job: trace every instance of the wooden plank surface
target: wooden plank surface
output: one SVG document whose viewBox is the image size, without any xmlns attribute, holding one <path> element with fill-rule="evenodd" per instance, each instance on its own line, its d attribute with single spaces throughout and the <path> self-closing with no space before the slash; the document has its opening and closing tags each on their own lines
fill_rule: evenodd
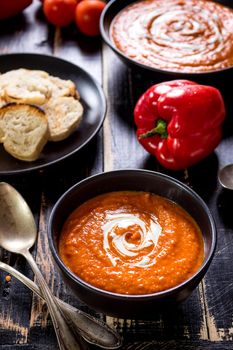
<svg viewBox="0 0 233 350">
<path fill-rule="evenodd" d="M 231 97 L 225 81 L 222 87 L 229 111 L 224 127 L 224 138 L 213 154 L 202 162 L 188 170 L 174 173 L 161 167 L 154 158 L 148 155 L 138 143 L 135 136 L 135 128 L 132 115 L 134 106 L 141 93 L 152 84 L 158 81 L 159 77 L 147 77 L 127 67 L 98 39 L 88 39 L 79 34 L 74 26 L 63 30 L 55 29 L 47 24 L 42 15 L 39 1 L 34 1 L 33 5 L 15 19 L 0 23 L 0 53 L 27 52 L 34 52 L 54 55 L 68 60 L 87 70 L 102 84 L 108 103 L 108 109 L 103 128 L 91 143 L 75 156 L 51 168 L 35 173 L 16 176 L 1 176 L 0 181 L 7 181 L 18 189 L 26 199 L 34 214 L 38 227 L 38 240 L 33 253 L 54 293 L 64 300 L 93 314 L 96 314 L 80 302 L 63 283 L 52 261 L 47 240 L 47 226 L 49 215 L 54 204 L 61 194 L 76 182 L 90 175 L 115 169 L 132 168 L 148 169 L 165 173 L 177 178 L 198 192 L 208 205 L 215 219 L 218 232 L 218 244 L 213 262 L 205 278 L 188 300 L 174 310 L 155 315 L 153 321 L 127 320 L 105 317 L 108 324 L 116 327 L 124 337 L 123 350 L 157 350 L 232 349 L 233 331 L 232 323 L 233 315 L 233 246 L 232 193 L 221 189 L 217 181 L 217 173 L 219 168 L 233 160 L 233 130 Z M 0 349 L 44 350 L 57 348 L 56 341 L 50 318 L 43 303 L 13 277 L 10 283 L 5 281 L 6 273 L 0 272 Z M 33 275 L 24 259 L 9 254 L 1 250 L 0 258 L 33 280 Z M 105 315 L 96 315 L 104 320 Z"/>
</svg>

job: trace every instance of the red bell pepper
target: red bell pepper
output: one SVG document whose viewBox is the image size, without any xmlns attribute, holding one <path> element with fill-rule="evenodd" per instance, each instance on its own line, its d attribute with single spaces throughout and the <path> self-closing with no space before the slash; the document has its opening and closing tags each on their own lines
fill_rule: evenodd
<svg viewBox="0 0 233 350">
<path fill-rule="evenodd" d="M 191 81 L 183 80 L 175 80 L 154 85 L 147 90 L 139 99 L 134 110 L 134 116 L 137 127 L 137 137 L 139 141 L 146 150 L 157 158 L 157 159 L 164 167 L 174 170 L 181 170 L 193 165 L 210 154 L 220 142 L 222 136 L 221 125 L 225 117 L 225 108 L 223 99 L 219 90 L 213 87 L 201 85 Z"/>
</svg>

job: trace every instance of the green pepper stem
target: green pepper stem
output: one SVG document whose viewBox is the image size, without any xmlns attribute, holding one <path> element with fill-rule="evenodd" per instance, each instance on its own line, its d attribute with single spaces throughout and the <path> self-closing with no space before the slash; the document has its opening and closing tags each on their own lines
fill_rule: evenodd
<svg viewBox="0 0 233 350">
<path fill-rule="evenodd" d="M 168 136 L 167 128 L 167 124 L 164 120 L 160 119 L 158 119 L 157 122 L 156 127 L 145 133 L 141 135 L 140 134 L 140 139 L 142 139 L 153 136 L 157 134 L 158 134 L 162 137 L 160 138 L 167 138 Z"/>
</svg>

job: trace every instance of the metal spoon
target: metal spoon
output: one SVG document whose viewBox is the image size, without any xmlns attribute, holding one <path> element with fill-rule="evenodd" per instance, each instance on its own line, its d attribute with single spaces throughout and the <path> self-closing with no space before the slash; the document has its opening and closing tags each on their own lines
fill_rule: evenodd
<svg viewBox="0 0 233 350">
<path fill-rule="evenodd" d="M 233 190 L 233 164 L 230 164 L 224 167 L 219 171 L 218 178 L 220 183 L 224 188 L 228 189 Z"/>
<path fill-rule="evenodd" d="M 96 345 L 105 349 L 115 349 L 121 346 L 122 340 L 119 334 L 111 328 L 105 323 L 94 317 L 66 303 L 58 298 L 56 298 L 59 305 L 63 312 L 71 318 L 77 329 L 80 335 L 88 342 L 92 344 Z M 14 276 L 40 297 L 43 298 L 40 290 L 36 284 L 28 278 L 18 271 L 12 267 L 0 261 L 0 269 Z"/>
<path fill-rule="evenodd" d="M 59 347 L 62 350 L 68 350 L 85 349 L 86 345 L 81 340 L 79 334 L 73 331 L 71 321 L 63 313 L 55 298 L 52 294 L 46 282 L 29 250 L 34 245 L 37 234 L 37 230 L 32 212 L 23 198 L 13 187 L 6 183 L 2 182 L 0 185 L 0 245 L 5 249 L 13 253 L 20 254 L 26 258 L 32 269 L 36 277 L 42 294 L 47 304 L 55 330 Z"/>
<path fill-rule="evenodd" d="M 81 339 L 80 335 L 73 328 L 73 324 L 71 319 L 65 316 L 55 298 L 51 292 L 46 282 L 29 250 L 34 245 L 37 235 L 37 231 L 33 215 L 25 200 L 23 198 L 13 187 L 6 183 L 2 182 L 0 184 L 0 246 L 9 251 L 24 256 L 30 265 L 36 277 L 42 294 L 47 304 L 51 316 L 60 350 L 82 350 L 87 348 L 86 344 Z"/>
</svg>

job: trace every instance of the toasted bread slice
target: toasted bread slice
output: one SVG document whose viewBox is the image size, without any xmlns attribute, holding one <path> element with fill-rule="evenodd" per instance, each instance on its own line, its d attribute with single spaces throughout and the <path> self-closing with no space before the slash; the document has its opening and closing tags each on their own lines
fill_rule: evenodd
<svg viewBox="0 0 233 350">
<path fill-rule="evenodd" d="M 8 85 L 11 80 L 17 78 L 15 77 L 22 76 L 24 74 L 25 70 L 23 69 L 17 69 L 15 70 L 7 71 L 7 72 L 0 75 L 0 84 L 2 88 L 4 88 Z"/>
<path fill-rule="evenodd" d="M 11 102 L 31 104 L 35 104 L 39 105 L 44 104 L 51 95 L 52 84 L 50 82 L 48 78 L 49 74 L 46 72 L 38 70 L 31 70 L 20 68 L 22 69 L 13 70 L 5 73 L 0 76 L 0 85 L 3 90 L 4 88 L 5 98 L 6 102 L 11 103 Z"/>
<path fill-rule="evenodd" d="M 1 120 L 0 128 L 4 135 L 2 139 L 5 150 L 15 158 L 26 161 L 33 161 L 37 159 L 48 139 L 48 124 L 46 114 L 41 110 L 35 106 L 23 104 L 10 104 L 0 109 L 0 122 Z"/>
<path fill-rule="evenodd" d="M 74 83 L 70 80 L 66 80 L 53 76 L 49 76 L 49 80 L 52 84 L 52 91 L 51 95 L 52 99 L 54 97 L 71 96 L 75 96 L 76 94 L 76 87 Z"/>
<path fill-rule="evenodd" d="M 79 101 L 72 97 L 58 97 L 56 98 L 51 98 L 47 104 L 43 106 L 48 118 L 49 134 L 49 140 L 54 141 L 58 141 L 63 140 L 66 138 L 77 128 L 81 121 L 83 113 L 83 107 Z"/>
<path fill-rule="evenodd" d="M 70 80 L 66 80 L 50 75 L 46 72 L 41 70 L 32 70 L 21 68 L 20 69 L 12 70 L 7 72 L 0 75 L 0 87 L 4 93 L 4 98 L 7 103 L 23 103 L 29 104 L 42 105 L 47 102 L 50 97 L 72 96 L 78 99 L 80 98 L 79 92 L 78 92 L 74 83 Z"/>
<path fill-rule="evenodd" d="M 33 104 L 40 105 L 44 104 L 51 95 L 51 88 L 48 80 L 43 78 L 37 80 L 35 77 L 31 77 L 23 76 L 25 77 L 17 78 L 13 79 L 5 88 L 5 98 L 8 103 L 14 102 L 24 104 Z"/>
<path fill-rule="evenodd" d="M 20 69 L 11 70 L 4 73 L 0 75 L 0 85 L 4 87 L 8 85 L 11 80 L 16 78 L 20 79 L 21 77 L 26 76 L 33 77 L 38 79 L 43 78 L 48 78 L 49 74 L 47 72 L 40 70 L 31 70 L 22 68 L 18 68 Z"/>
</svg>

